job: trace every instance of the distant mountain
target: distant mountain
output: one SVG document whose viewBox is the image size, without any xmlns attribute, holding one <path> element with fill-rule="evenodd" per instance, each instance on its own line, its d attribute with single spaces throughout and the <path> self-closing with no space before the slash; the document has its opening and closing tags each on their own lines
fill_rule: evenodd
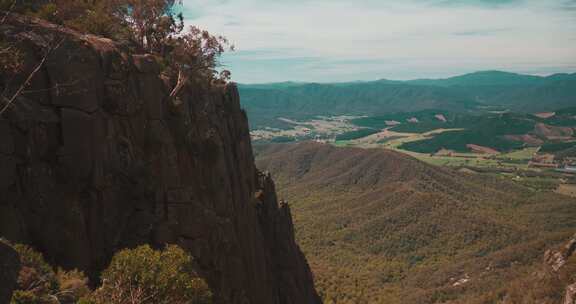
<svg viewBox="0 0 576 304">
<path fill-rule="evenodd" d="M 316 284 L 328 303 L 495 303 L 518 292 L 532 300 L 524 303 L 557 303 L 549 300 L 563 293 L 562 286 L 540 284 L 528 294 L 519 286 L 505 287 L 508 282 L 525 277 L 540 267 L 543 253 L 549 247 L 569 238 L 576 230 L 576 200 L 549 192 L 534 191 L 498 178 L 459 172 L 426 164 L 408 156 L 384 149 L 337 148 L 330 145 L 305 142 L 297 144 L 286 144 L 261 147 L 257 154 L 257 166 L 272 173 L 276 181 L 279 194 L 290 202 L 298 240 L 310 262 L 316 279 Z"/>
<path fill-rule="evenodd" d="M 530 75 L 525 75 L 507 72 L 497 71 L 482 71 L 444 79 L 424 79 L 409 81 L 405 83 L 425 85 L 450 86 L 506 86 L 529 85 L 537 85 L 545 82 L 547 78 Z"/>
<path fill-rule="evenodd" d="M 283 83 L 239 86 L 243 106 L 247 112 L 253 127 L 273 126 L 275 121 L 279 116 L 294 119 L 304 119 L 318 115 L 376 115 L 397 112 L 409 112 L 429 109 L 473 112 L 484 106 L 496 106 L 522 112 L 552 111 L 576 105 L 576 74 L 557 74 L 546 77 L 527 75 L 496 71 L 484 71 L 443 79 L 425 79 L 406 81 L 383 80 L 368 82 L 353 82 L 328 84 L 287 82 Z"/>
<path fill-rule="evenodd" d="M 286 86 L 272 85 L 268 87 L 240 86 L 242 105 L 248 113 L 250 123 L 254 127 L 268 126 L 274 120 L 280 117 L 295 119 L 305 119 L 319 115 L 356 115 L 379 114 L 408 111 L 416 111 L 428 109 L 448 109 L 456 111 L 463 111 L 475 108 L 479 104 L 470 98 L 448 88 L 440 87 L 374 82 L 366 82 L 364 83 L 329 84 L 306 84 Z"/>
</svg>

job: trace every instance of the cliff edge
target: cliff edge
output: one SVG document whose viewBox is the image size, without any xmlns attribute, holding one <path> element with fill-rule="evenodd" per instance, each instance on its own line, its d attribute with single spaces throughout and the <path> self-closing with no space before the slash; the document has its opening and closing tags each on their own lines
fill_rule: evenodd
<svg viewBox="0 0 576 304">
<path fill-rule="evenodd" d="M 205 89 L 191 84 L 185 88 L 179 104 L 168 100 L 170 81 L 161 77 L 161 65 L 150 55 L 132 55 L 120 45 L 107 39 L 79 33 L 41 21 L 12 15 L 0 27 L 0 36 L 16 45 L 25 67 L 18 77 L 0 80 L 0 90 L 13 90 L 40 64 L 49 48 L 53 49 L 23 92 L 0 118 L 0 235 L 14 242 L 28 243 L 43 252 L 49 262 L 60 266 L 85 270 L 94 278 L 108 263 L 113 253 L 120 249 L 146 243 L 158 246 L 168 243 L 178 244 L 193 254 L 201 271 L 217 295 L 217 303 L 294 304 L 319 303 L 308 264 L 295 241 L 289 206 L 277 202 L 272 180 L 255 169 L 246 115 L 240 108 L 238 91 L 234 83 Z"/>
</svg>

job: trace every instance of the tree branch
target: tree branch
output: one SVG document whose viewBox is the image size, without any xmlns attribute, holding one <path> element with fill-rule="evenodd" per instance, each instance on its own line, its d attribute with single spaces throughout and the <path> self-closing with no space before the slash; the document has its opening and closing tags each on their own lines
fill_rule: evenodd
<svg viewBox="0 0 576 304">
<path fill-rule="evenodd" d="M 52 52 L 60 47 L 64 40 L 64 37 L 60 42 L 53 47 L 50 48 L 40 62 L 28 76 L 26 79 L 9 100 L 4 96 L 1 97 L 7 102 L 0 111 L 0 116 L 12 105 L 17 98 L 24 90 L 30 83 L 33 78 L 40 70 Z"/>
<path fill-rule="evenodd" d="M 7 19 L 7 18 L 14 8 L 15 8 L 17 0 L 14 0 L 12 4 L 8 10 L 6 12 L 4 16 L 0 22 L 0 24 L 4 24 Z"/>
</svg>

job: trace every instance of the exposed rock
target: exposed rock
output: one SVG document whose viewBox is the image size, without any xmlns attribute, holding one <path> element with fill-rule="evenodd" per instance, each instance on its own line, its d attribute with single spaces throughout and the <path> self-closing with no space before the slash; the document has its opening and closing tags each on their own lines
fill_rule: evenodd
<svg viewBox="0 0 576 304">
<path fill-rule="evenodd" d="M 61 40 L 61 46 L 53 51 L 42 70 L 34 77 L 27 91 L 0 119 L 0 165 L 0 235 L 16 242 L 29 243 L 42 252 L 51 263 L 68 268 L 78 268 L 88 272 L 94 278 L 108 263 L 113 253 L 122 248 L 147 243 L 158 246 L 168 243 L 179 244 L 194 255 L 202 272 L 217 295 L 217 303 L 288 304 L 319 303 L 307 262 L 296 244 L 289 207 L 277 202 L 273 182 L 255 169 L 246 115 L 240 108 L 239 95 L 235 85 L 205 89 L 193 85 L 184 89 L 178 108 L 168 102 L 166 80 L 159 76 L 160 68 L 152 56 L 130 54 L 109 40 L 88 35 L 83 35 L 41 21 L 12 16 L 0 28 L 0 35 L 15 43 L 25 59 L 25 74 L 39 63 L 48 45 Z M 7 83 L 0 78 L 0 87 Z"/>
<path fill-rule="evenodd" d="M 576 304 L 576 283 L 571 285 L 566 288 L 566 292 L 564 300 L 564 304 Z"/>
<path fill-rule="evenodd" d="M 545 263 L 552 271 L 552 273 L 556 274 L 561 271 L 564 266 L 567 262 L 576 252 L 576 234 L 571 240 L 570 240 L 563 246 L 556 250 L 547 250 L 544 257 Z M 576 283 L 566 286 L 564 300 L 563 304 L 576 304 Z"/>
<path fill-rule="evenodd" d="M 13 291 L 16 286 L 18 275 L 20 268 L 20 263 L 18 255 L 12 248 L 4 243 L 0 239 L 0 303 L 9 303 L 12 296 Z"/>
<path fill-rule="evenodd" d="M 549 265 L 554 272 L 558 272 L 566 263 L 568 259 L 576 252 L 576 234 L 574 237 L 558 250 L 546 250 L 544 258 L 546 264 Z"/>
</svg>

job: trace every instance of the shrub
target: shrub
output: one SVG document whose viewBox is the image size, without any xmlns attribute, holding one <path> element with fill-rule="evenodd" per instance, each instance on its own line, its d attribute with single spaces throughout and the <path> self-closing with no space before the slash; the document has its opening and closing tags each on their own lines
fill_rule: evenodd
<svg viewBox="0 0 576 304">
<path fill-rule="evenodd" d="M 70 304 L 77 303 L 78 300 L 89 295 L 91 291 L 88 287 L 88 280 L 85 276 L 83 272 L 76 270 L 69 271 L 65 271 L 61 269 L 58 269 L 56 276 L 59 286 L 58 298 L 61 304 L 65 304 L 69 303 Z"/>
<path fill-rule="evenodd" d="M 17 284 L 17 291 L 13 296 L 13 303 L 49 303 L 53 302 L 52 297 L 57 293 L 59 288 L 55 273 L 51 267 L 45 261 L 41 253 L 26 245 L 17 244 L 12 247 L 20 254 L 21 268 Z"/>
<path fill-rule="evenodd" d="M 80 298 L 89 294 L 88 280 L 82 272 L 75 270 L 67 272 L 60 268 L 56 274 L 53 269 L 44 259 L 43 255 L 28 245 L 15 244 L 17 245 L 10 245 L 17 251 L 20 257 L 21 267 L 18 278 L 17 287 L 12 297 L 11 304 L 50 304 L 54 303 L 63 304 L 72 304 L 77 302 Z"/>
<path fill-rule="evenodd" d="M 206 282 L 198 276 L 194 270 L 192 257 L 179 247 L 171 245 L 166 247 L 163 251 L 154 250 L 147 245 L 132 249 L 121 250 L 114 256 L 110 265 L 102 274 L 103 285 L 95 291 L 92 300 L 95 304 L 153 303 L 158 304 L 169 303 L 184 303 L 205 304 L 212 303 L 212 294 Z"/>
</svg>

